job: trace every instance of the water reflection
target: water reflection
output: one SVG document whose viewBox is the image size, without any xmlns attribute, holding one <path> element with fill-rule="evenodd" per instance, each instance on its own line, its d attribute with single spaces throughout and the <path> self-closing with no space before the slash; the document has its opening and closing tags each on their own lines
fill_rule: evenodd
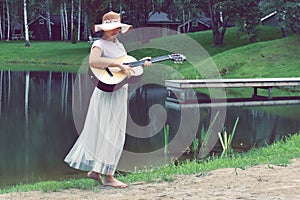
<svg viewBox="0 0 300 200">
<path fill-rule="evenodd" d="M 236 148 L 247 149 L 254 147 L 259 147 L 267 145 L 272 143 L 276 140 L 280 140 L 284 136 L 289 134 L 293 134 L 299 132 L 300 128 L 300 119 L 291 119 L 282 117 L 259 110 L 255 107 L 252 108 L 244 109 L 229 108 L 228 111 L 226 121 L 225 123 L 230 132 L 232 128 L 237 117 L 241 118 L 240 119 L 236 130 L 236 134 L 233 140 L 233 144 Z M 292 106 L 277 106 L 276 105 L 277 109 L 285 110 L 285 107 L 293 107 L 299 110 L 299 106 Z"/>
<path fill-rule="evenodd" d="M 44 179 L 53 176 L 58 176 L 71 171 L 66 167 L 62 161 L 65 154 L 69 149 L 76 137 L 76 130 L 74 129 L 71 111 L 71 96 L 69 91 L 71 91 L 71 81 L 74 75 L 66 73 L 61 73 L 17 72 L 2 72 L 0 83 L 1 93 L 1 108 L 0 135 L 0 155 L 1 159 L 0 168 L 0 186 L 8 184 L 32 181 L 38 178 Z"/>
<path fill-rule="evenodd" d="M 75 126 L 73 119 L 73 114 L 83 122 L 91 91 L 91 82 L 85 76 L 79 78 L 78 88 L 74 88 L 75 74 L 63 72 L 56 73 L 52 72 L 22 72 L 0 71 L 0 78 L 0 188 L 7 185 L 43 180 L 65 178 L 69 176 L 86 176 L 68 167 L 63 160 L 78 136 L 78 132 L 83 124 Z M 225 126 L 231 129 L 237 117 L 240 119 L 233 143 L 237 148 L 244 147 L 261 146 L 280 138 L 285 134 L 299 132 L 300 124 L 300 119 L 294 120 L 280 117 L 252 109 L 242 109 L 232 108 L 227 111 Z M 148 94 L 139 95 L 135 92 L 131 93 L 130 103 L 142 102 L 143 107 L 130 107 L 130 113 L 137 123 L 143 125 L 149 122 L 148 113 L 149 107 L 156 103 L 163 105 L 167 93 L 163 87 L 155 88 L 151 87 L 147 90 L 142 90 Z M 163 131 L 160 131 L 154 138 L 142 139 L 127 137 L 125 149 L 129 151 L 141 152 L 154 150 L 164 145 Z M 170 126 L 170 137 L 176 133 L 177 125 L 180 121 L 180 111 L 168 110 L 168 122 Z M 208 127 L 209 110 L 203 109 L 201 113 L 201 120 L 198 127 Z M 299 105 L 294 107 L 299 110 Z M 73 103 L 72 98 L 77 99 Z"/>
</svg>

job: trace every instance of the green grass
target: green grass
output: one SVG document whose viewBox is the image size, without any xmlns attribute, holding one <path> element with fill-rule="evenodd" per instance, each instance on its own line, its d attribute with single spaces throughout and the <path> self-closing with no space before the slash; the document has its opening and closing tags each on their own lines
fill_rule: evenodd
<svg viewBox="0 0 300 200">
<path fill-rule="evenodd" d="M 178 164 L 170 164 L 164 167 L 158 169 L 150 168 L 133 173 L 117 176 L 118 179 L 127 183 L 142 182 L 151 182 L 170 181 L 174 180 L 174 176 L 181 174 L 188 175 L 186 174 L 204 175 L 213 170 L 223 168 L 240 168 L 245 169 L 252 166 L 262 164 L 279 165 L 284 166 L 288 164 L 292 158 L 300 158 L 300 134 L 296 134 L 292 136 L 284 138 L 282 141 L 278 141 L 269 146 L 257 149 L 253 149 L 245 153 L 235 153 L 228 156 L 218 157 L 220 156 L 212 156 L 202 160 L 183 161 Z M 88 190 L 97 190 L 98 185 L 95 181 L 88 179 L 71 179 L 67 180 L 39 182 L 31 184 L 23 184 L 5 188 L 0 190 L 0 194 L 12 192 L 39 191 L 48 192 L 74 188 Z"/>
<path fill-rule="evenodd" d="M 299 69 L 300 65 L 300 36 L 291 36 L 291 37 L 269 41 L 257 43 L 233 49 L 219 54 L 213 57 L 213 59 L 220 71 L 224 71 L 223 78 L 239 78 L 243 77 L 247 78 L 276 77 L 300 77 L 300 71 Z"/>
<path fill-rule="evenodd" d="M 146 44 L 144 49 L 131 52 L 135 57 L 144 57 L 148 55 L 157 56 L 161 54 L 167 54 L 167 51 L 161 50 L 165 46 L 171 50 L 183 49 L 183 52 L 177 52 L 183 54 L 187 53 L 191 58 L 190 60 L 195 61 L 193 65 L 189 62 L 185 62 L 180 66 L 172 64 L 171 61 L 166 64 L 174 67 L 182 76 L 188 79 L 216 77 L 220 75 L 224 78 L 237 78 L 286 77 L 300 77 L 299 65 L 300 55 L 300 35 L 292 35 L 286 38 L 282 38 L 281 33 L 279 28 L 264 27 L 260 32 L 256 43 L 250 43 L 247 39 L 241 40 L 236 37 L 237 30 L 234 27 L 227 30 L 223 47 L 213 47 L 211 38 L 212 36 L 211 31 L 175 35 L 151 40 L 150 44 Z M 198 53 L 191 47 L 191 43 L 187 40 L 187 36 L 191 38 L 203 47 L 203 49 L 198 48 Z M 147 47 L 158 47 L 157 49 L 153 48 L 147 49 Z M 212 67 L 216 64 L 217 70 Z M 185 41 L 188 41 L 187 45 Z"/>
<path fill-rule="evenodd" d="M 1 62 L 0 69 L 21 70 L 37 70 L 42 71 L 46 70 L 61 71 L 77 71 L 79 66 L 89 54 L 90 46 L 87 42 L 80 42 L 76 44 L 73 44 L 69 42 L 38 42 L 32 41 L 30 47 L 25 47 L 24 42 L 20 41 L 0 41 L 0 58 Z"/>
<path fill-rule="evenodd" d="M 71 42 L 45 42 L 31 41 L 31 47 L 25 47 L 24 41 L 0 41 L 0 58 L 1 62 L 0 69 L 21 70 L 29 69 L 32 70 L 42 70 L 65 71 L 70 71 L 77 72 L 79 67 L 87 57 L 89 55 L 90 45 L 88 42 L 80 42 L 76 44 L 72 44 Z M 180 43 L 183 37 L 188 37 L 199 43 L 208 53 L 209 55 L 213 56 L 228 50 L 250 44 L 248 40 L 241 40 L 236 37 L 237 32 L 236 28 L 229 28 L 226 33 L 223 47 L 213 47 L 212 36 L 211 31 L 198 32 L 186 34 L 180 34 L 152 40 L 149 45 L 152 46 L 157 44 L 166 46 L 170 49 L 177 49 L 178 45 L 183 46 L 184 44 Z M 278 28 L 264 27 L 258 37 L 258 41 L 266 41 L 281 38 L 280 29 Z M 166 52 L 155 49 L 143 49 L 138 51 L 130 52 L 138 59 L 148 56 L 156 57 Z M 131 44 L 129 44 L 129 49 L 133 49 Z M 179 44 L 173 42 L 178 40 Z"/>
<path fill-rule="evenodd" d="M 244 46 L 251 44 L 248 39 L 239 39 L 237 36 L 237 28 L 228 28 L 226 31 L 223 44 L 222 47 L 214 47 L 212 43 L 212 35 L 211 31 L 210 31 L 191 33 L 186 34 L 203 46 L 211 56 L 213 56 L 225 51 L 239 47 Z M 277 39 L 282 38 L 282 36 L 280 28 L 279 28 L 264 26 L 265 27 L 260 27 L 260 30 L 256 42 L 268 41 Z"/>
<path fill-rule="evenodd" d="M 295 36 L 268 41 L 250 44 L 225 51 L 216 55 L 211 58 L 217 67 L 220 74 L 223 78 L 263 78 L 273 77 L 271 78 L 280 77 L 299 77 L 300 75 L 299 65 L 300 55 L 300 36 L 293 35 Z M 214 77 L 214 71 L 207 67 L 212 60 L 205 60 L 203 61 L 199 61 L 197 68 L 201 70 L 204 70 L 207 77 Z M 192 69 L 184 69 L 183 73 L 187 76 L 191 73 Z"/>
</svg>

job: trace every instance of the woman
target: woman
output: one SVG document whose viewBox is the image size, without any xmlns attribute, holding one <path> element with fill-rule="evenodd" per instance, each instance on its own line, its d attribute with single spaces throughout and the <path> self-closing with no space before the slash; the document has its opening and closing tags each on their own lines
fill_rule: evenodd
<svg viewBox="0 0 300 200">
<path fill-rule="evenodd" d="M 111 92 L 105 92 L 95 87 L 92 95 L 83 130 L 73 147 L 65 159 L 70 166 L 81 170 L 88 171 L 87 176 L 105 186 L 110 186 L 120 188 L 124 188 L 128 186 L 114 178 L 114 174 L 117 168 L 117 165 L 121 155 L 125 140 L 125 134 L 127 115 L 127 93 L 128 85 L 124 85 L 118 90 Z M 95 32 L 99 31 L 103 31 L 103 35 L 101 39 L 94 42 L 91 48 L 89 59 L 90 66 L 104 69 L 107 67 L 119 67 L 129 78 L 132 72 L 130 67 L 121 63 L 116 59 L 127 54 L 123 45 L 118 41 L 117 37 L 120 32 L 125 33 L 132 29 L 131 25 L 121 23 L 120 15 L 112 11 L 107 13 L 103 16 L 102 23 L 93 27 Z M 145 66 L 151 65 L 151 61 L 145 61 Z"/>
</svg>

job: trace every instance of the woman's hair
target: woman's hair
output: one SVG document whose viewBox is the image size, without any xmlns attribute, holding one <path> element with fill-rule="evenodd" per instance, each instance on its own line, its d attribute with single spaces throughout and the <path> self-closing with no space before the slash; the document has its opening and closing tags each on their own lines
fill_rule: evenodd
<svg viewBox="0 0 300 200">
<path fill-rule="evenodd" d="M 103 30 L 95 32 L 93 37 L 100 38 L 102 38 L 103 34 L 104 36 L 104 31 Z"/>
<path fill-rule="evenodd" d="M 96 38 L 102 38 L 104 34 L 104 31 L 102 30 L 100 31 L 98 31 L 93 34 L 93 37 Z M 119 38 L 116 38 L 115 43 L 118 44 L 121 42 L 117 39 Z"/>
</svg>

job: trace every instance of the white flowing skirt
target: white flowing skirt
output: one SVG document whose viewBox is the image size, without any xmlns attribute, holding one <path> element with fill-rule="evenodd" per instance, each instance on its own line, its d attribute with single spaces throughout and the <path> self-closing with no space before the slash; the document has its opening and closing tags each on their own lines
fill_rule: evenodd
<svg viewBox="0 0 300 200">
<path fill-rule="evenodd" d="M 84 128 L 76 142 L 66 157 L 65 160 L 71 167 L 85 171 L 89 171 L 91 170 L 103 174 L 112 175 L 114 174 L 122 152 L 125 140 L 127 113 L 127 85 L 126 85 L 116 91 L 112 92 L 104 92 L 96 88 L 93 92 L 85 121 Z"/>
</svg>

